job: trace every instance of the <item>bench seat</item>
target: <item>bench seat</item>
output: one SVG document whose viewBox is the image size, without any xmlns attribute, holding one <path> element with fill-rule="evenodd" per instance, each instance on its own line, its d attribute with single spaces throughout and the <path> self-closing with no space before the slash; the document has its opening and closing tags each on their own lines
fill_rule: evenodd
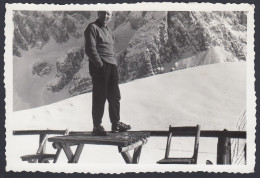
<svg viewBox="0 0 260 178">
<path fill-rule="evenodd" d="M 55 154 L 31 154 L 33 155 L 29 155 L 21 156 L 22 161 L 27 161 L 31 163 L 33 163 L 37 162 L 37 159 L 39 163 L 46 162 L 47 164 L 48 160 L 54 160 L 55 156 Z"/>
<path fill-rule="evenodd" d="M 161 164 L 194 164 L 195 160 L 196 159 L 190 158 L 167 158 L 160 160 L 156 163 Z"/>
</svg>

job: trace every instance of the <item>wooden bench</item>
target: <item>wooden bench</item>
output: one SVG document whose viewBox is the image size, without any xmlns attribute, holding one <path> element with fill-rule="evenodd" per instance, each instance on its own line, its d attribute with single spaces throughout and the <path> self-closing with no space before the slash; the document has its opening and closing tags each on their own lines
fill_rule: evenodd
<svg viewBox="0 0 260 178">
<path fill-rule="evenodd" d="M 54 134 L 57 135 L 66 135 L 70 132 L 67 130 L 50 130 L 46 129 L 48 130 L 21 130 L 13 131 L 13 135 L 39 135 L 39 146 L 36 152 L 36 154 L 33 154 L 21 156 L 22 161 L 26 161 L 30 163 L 49 163 L 50 160 L 53 160 L 53 163 L 56 163 L 60 154 L 61 150 L 62 149 L 58 149 L 55 154 L 49 154 L 45 153 L 46 144 L 48 137 L 48 135 Z"/>
<path fill-rule="evenodd" d="M 194 127 L 173 127 L 169 126 L 169 132 L 167 140 L 165 156 L 165 158 L 156 162 L 159 164 L 197 164 L 198 151 L 199 147 L 200 129 L 200 125 L 198 125 Z M 195 139 L 193 156 L 189 158 L 175 158 L 169 157 L 169 155 L 171 144 L 171 139 L 174 133 L 175 134 L 177 133 L 182 133 L 183 135 L 188 134 L 188 135 L 190 134 L 194 135 Z"/>
</svg>

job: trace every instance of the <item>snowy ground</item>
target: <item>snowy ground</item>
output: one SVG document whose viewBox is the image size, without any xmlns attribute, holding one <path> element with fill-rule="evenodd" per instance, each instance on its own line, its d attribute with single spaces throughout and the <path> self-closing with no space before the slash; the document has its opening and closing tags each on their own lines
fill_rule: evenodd
<svg viewBox="0 0 260 178">
<path fill-rule="evenodd" d="M 237 130 L 235 127 L 239 114 L 246 104 L 246 62 L 238 62 L 236 63 L 226 63 L 209 65 L 182 70 L 133 81 L 126 84 L 120 85 L 122 98 L 121 103 L 121 121 L 131 124 L 133 130 L 168 130 L 168 125 L 177 126 L 188 126 L 200 124 L 202 130 L 214 129 L 219 130 L 227 129 L 230 130 Z M 20 160 L 20 156 L 35 153 L 38 145 L 38 137 L 34 136 L 13 136 L 11 131 L 15 130 L 46 129 L 68 129 L 72 131 L 92 131 L 91 104 L 91 93 L 87 93 L 52 104 L 41 107 L 28 110 L 13 112 L 10 117 L 6 119 L 7 137 L 7 145 L 6 149 L 7 163 L 8 168 L 13 169 L 19 165 L 26 164 Z M 123 158 L 118 153 L 117 148 L 112 146 L 103 146 L 86 145 L 78 164 L 88 164 L 92 163 L 103 164 L 124 164 Z M 140 160 L 140 164 L 156 164 L 156 162 L 164 157 L 166 141 L 166 137 L 151 137 L 143 148 Z M 210 160 L 215 164 L 217 139 L 201 138 L 200 141 L 198 164 L 205 164 L 206 160 Z M 193 149 L 193 139 L 189 138 L 173 139 L 174 145 L 172 149 L 176 156 L 186 155 L 190 156 Z M 103 119 L 103 124 L 106 130 L 110 130 L 110 125 L 107 109 Z M 60 164 L 64 163 L 66 159 L 63 152 L 58 162 Z M 48 152 L 56 152 L 50 145 L 47 149 Z M 20 143 L 18 150 L 17 143 Z"/>
</svg>

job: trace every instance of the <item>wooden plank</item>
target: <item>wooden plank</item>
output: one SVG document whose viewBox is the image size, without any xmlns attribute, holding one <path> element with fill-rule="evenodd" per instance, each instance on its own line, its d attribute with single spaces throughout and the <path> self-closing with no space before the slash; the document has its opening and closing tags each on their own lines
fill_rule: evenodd
<svg viewBox="0 0 260 178">
<path fill-rule="evenodd" d="M 131 140 L 126 140 L 110 139 L 105 137 L 107 136 L 93 137 L 75 136 L 60 136 L 58 137 L 52 137 L 48 139 L 51 142 L 69 143 L 82 144 L 92 144 L 109 145 L 125 146 L 129 146 L 127 145 L 131 144 Z"/>
<path fill-rule="evenodd" d="M 107 132 L 108 136 L 107 134 L 108 137 L 125 138 L 129 139 L 131 138 L 133 142 L 137 141 L 143 138 L 148 138 L 150 135 L 150 133 L 148 132 L 130 131 L 132 132 L 121 132 L 117 133 Z M 92 136 L 92 133 L 90 132 L 77 132 L 74 131 L 70 132 L 70 135 L 83 136 Z"/>
<path fill-rule="evenodd" d="M 58 142 L 53 142 L 52 145 L 54 149 L 62 149 L 62 147 L 60 143 Z M 69 146 L 73 146 L 78 145 L 77 143 L 65 143 Z"/>
<path fill-rule="evenodd" d="M 130 141 L 130 139 L 132 143 L 139 141 L 141 139 L 148 138 L 150 135 L 150 133 L 143 132 L 139 132 L 135 131 L 136 132 L 126 132 L 112 133 L 108 132 L 108 135 L 104 137 L 111 139 L 109 138 L 113 139 L 118 140 L 126 140 Z M 95 137 L 90 134 L 92 133 L 86 132 L 71 132 L 71 135 L 84 136 L 90 136 L 93 138 Z M 98 136 L 99 138 L 101 137 L 99 136 Z M 131 144 L 130 142 L 129 144 Z"/>
<path fill-rule="evenodd" d="M 55 155 L 56 154 L 32 154 L 34 155 L 29 155 L 21 156 L 22 161 L 26 161 L 34 159 L 47 159 L 51 160 L 54 159 Z"/>
<path fill-rule="evenodd" d="M 108 133 L 109 136 L 116 138 L 129 139 L 129 138 L 133 139 L 134 137 L 128 133 L 126 132 L 121 132 L 117 133 Z"/>
<path fill-rule="evenodd" d="M 40 134 L 39 137 L 39 146 L 37 151 L 36 154 L 44 154 L 46 149 L 46 146 L 47 134 Z M 43 161 L 42 157 L 41 159 L 40 157 L 38 160 L 38 163 L 42 163 Z"/>
<path fill-rule="evenodd" d="M 77 136 L 93 136 L 92 133 L 93 132 L 82 132 L 72 131 L 71 130 L 70 135 Z M 107 136 L 115 136 L 121 134 L 119 133 L 107 132 Z"/>
<path fill-rule="evenodd" d="M 62 146 L 59 144 L 58 143 L 59 147 L 58 149 L 57 147 L 57 149 L 54 160 L 53 159 L 53 163 L 56 163 L 62 150 Z M 69 134 L 69 130 L 67 128 L 64 134 L 64 135 L 68 135 Z"/>
<path fill-rule="evenodd" d="M 65 131 L 66 130 L 14 130 L 13 133 L 13 135 L 33 135 L 48 134 L 52 134 L 56 135 L 55 134 L 59 135 L 63 135 Z"/>
<path fill-rule="evenodd" d="M 138 164 L 140 158 L 142 147 L 142 145 L 136 148 L 135 149 L 133 154 L 132 163 L 134 164 Z"/>
<path fill-rule="evenodd" d="M 129 153 L 130 152 L 121 152 L 121 154 L 123 158 L 127 164 L 131 164 L 132 163 L 132 159 Z"/>
<path fill-rule="evenodd" d="M 46 134 L 40 134 L 39 142 L 39 146 L 37 152 L 35 153 L 40 154 L 41 154 L 45 153 L 46 147 L 46 141 L 48 137 L 48 135 Z"/>
<path fill-rule="evenodd" d="M 143 143 L 142 141 L 137 141 L 139 142 L 136 142 L 130 145 L 125 147 L 120 147 L 119 145 L 118 149 L 120 153 L 129 151 L 134 149 L 144 144 Z"/>
<path fill-rule="evenodd" d="M 127 132 L 130 136 L 140 139 L 145 139 L 149 137 L 150 137 L 150 133 L 148 132 L 144 132 L 130 131 L 132 132 Z"/>
<path fill-rule="evenodd" d="M 42 133 L 51 134 L 56 134 L 60 135 L 64 134 L 64 131 L 66 130 L 47 130 L 49 131 L 43 130 L 15 130 L 14 132 L 13 130 L 13 135 L 37 135 Z M 139 132 L 150 133 L 150 136 L 167 136 L 168 134 L 168 130 L 154 131 L 156 130 L 144 130 L 140 131 L 128 131 L 128 133 L 135 132 Z M 215 130 L 201 130 L 201 137 L 219 137 L 223 131 Z M 244 131 L 229 131 L 226 133 L 228 138 L 239 138 L 246 139 L 246 132 Z M 68 133 L 72 135 L 77 133 L 80 134 L 85 133 L 91 135 L 92 132 L 80 132 L 72 131 Z M 192 136 L 191 134 L 179 133 L 174 135 L 172 136 Z"/>
<path fill-rule="evenodd" d="M 171 146 L 172 132 L 169 132 L 169 135 L 168 135 L 166 147 L 165 158 L 169 158 L 169 154 Z"/>
<path fill-rule="evenodd" d="M 81 140 L 111 140 L 115 141 L 113 140 L 122 141 L 127 141 L 131 142 L 132 140 L 132 138 L 130 137 L 123 137 L 107 136 L 78 136 L 78 135 L 76 136 L 72 135 L 74 136 L 68 135 L 70 136 L 56 136 L 56 138 L 66 139 L 66 138 L 70 139 Z"/>
<path fill-rule="evenodd" d="M 169 131 L 177 133 L 196 133 L 197 130 L 196 127 L 192 126 L 187 126 L 189 127 L 171 127 L 169 130 Z"/>
<path fill-rule="evenodd" d="M 147 137 L 148 136 L 144 133 L 140 133 L 135 132 L 131 133 L 128 134 L 135 138 L 139 140 L 142 139 L 146 139 Z"/>
<path fill-rule="evenodd" d="M 200 138 L 201 137 L 216 137 L 216 138 L 223 134 L 223 131 L 215 130 L 201 130 Z M 232 138 L 237 138 L 246 139 L 246 131 L 229 131 L 225 133 L 227 137 Z M 159 131 L 149 130 L 145 130 L 140 132 L 150 132 L 150 136 L 168 136 L 168 131 Z M 177 136 L 184 137 L 182 136 L 190 137 L 194 135 L 190 133 L 174 133 L 173 131 L 173 136 Z M 129 132 L 131 132 L 130 130 Z"/>
<path fill-rule="evenodd" d="M 239 138 L 246 139 L 246 131 L 228 131 L 224 133 L 225 136 L 231 138 Z M 222 135 L 223 133 L 223 131 L 201 131 L 201 133 L 200 137 L 218 137 Z"/>
<path fill-rule="evenodd" d="M 56 163 L 60 154 L 62 150 L 62 146 L 60 144 L 60 148 L 57 149 L 54 159 L 53 163 Z"/>
<path fill-rule="evenodd" d="M 245 160 L 245 164 L 247 164 L 247 144 L 245 144 L 244 148 Z"/>
<path fill-rule="evenodd" d="M 131 143 L 131 139 L 124 139 L 112 137 L 102 136 L 57 136 L 59 137 L 54 137 L 61 141 L 66 140 L 68 140 L 70 142 L 71 140 L 82 141 L 95 141 L 99 142 L 99 141 L 103 142 L 101 141 L 114 142 L 124 142 Z"/>
<path fill-rule="evenodd" d="M 92 144 L 111 145 L 116 145 L 122 147 L 124 147 L 132 144 L 133 137 L 130 137 L 129 135 L 117 133 L 117 134 L 112 135 L 108 136 L 81 136 L 77 135 L 61 136 L 49 138 L 48 140 L 52 142 L 72 144 Z M 53 144 L 54 148 L 58 148 L 59 146 L 59 144 L 55 144 L 55 143 Z M 120 137 L 120 135 L 123 135 L 123 137 Z M 144 140 L 146 140 L 145 138 Z M 136 133 L 135 134 L 136 136 Z"/>
<path fill-rule="evenodd" d="M 198 124 L 196 130 L 197 128 L 197 130 L 194 143 L 194 151 L 192 159 L 193 157 L 194 159 L 194 164 L 197 164 L 198 153 L 199 147 L 200 134 L 200 130 L 201 126 L 199 125 Z"/>
<path fill-rule="evenodd" d="M 118 134 L 114 135 L 110 135 L 107 137 L 115 140 L 126 140 L 131 142 L 132 143 L 138 141 L 137 139 L 128 135 L 125 135 Z"/>
<path fill-rule="evenodd" d="M 129 140 L 130 142 L 130 140 L 132 141 L 128 144 L 131 144 L 140 140 L 140 139 L 133 136 L 134 135 L 130 135 L 126 132 L 122 132 L 124 133 L 121 132 L 119 133 L 115 133 L 117 134 L 113 135 L 113 139 L 118 140 Z"/>
<path fill-rule="evenodd" d="M 159 164 L 193 164 L 191 163 L 195 161 L 191 158 L 166 158 L 164 159 L 163 159 L 157 162 Z"/>
<path fill-rule="evenodd" d="M 71 163 L 73 158 L 73 154 L 70 148 L 67 144 L 63 143 L 61 143 L 62 146 L 66 156 L 68 160 L 68 163 Z"/>
<path fill-rule="evenodd" d="M 225 131 L 226 132 L 228 131 L 224 129 L 223 134 L 223 135 L 218 138 L 217 151 L 217 164 L 222 164 L 226 165 L 226 164 L 230 165 L 231 163 L 231 145 L 230 138 L 226 137 Z"/>
<path fill-rule="evenodd" d="M 82 151 L 84 147 L 84 144 L 79 144 L 81 145 L 78 145 L 73 158 L 72 163 L 77 163 L 80 157 Z"/>
<path fill-rule="evenodd" d="M 81 133 L 81 132 L 73 132 L 69 135 L 76 136 L 83 136 L 87 138 L 88 137 L 92 137 L 90 138 L 97 139 L 106 138 L 108 140 L 114 139 L 115 140 L 124 140 L 124 141 L 126 140 L 132 143 L 138 141 L 139 139 L 132 137 L 131 136 L 127 134 L 127 135 L 120 133 L 107 133 L 107 136 L 93 136 L 92 133 L 86 132 Z"/>
<path fill-rule="evenodd" d="M 92 132 L 88 131 L 83 131 L 85 132 L 81 131 L 70 131 L 69 134 L 72 135 L 92 135 Z"/>
<path fill-rule="evenodd" d="M 22 161 L 28 161 L 28 163 L 37 163 L 37 159 L 31 159 L 23 160 L 22 158 Z"/>
</svg>

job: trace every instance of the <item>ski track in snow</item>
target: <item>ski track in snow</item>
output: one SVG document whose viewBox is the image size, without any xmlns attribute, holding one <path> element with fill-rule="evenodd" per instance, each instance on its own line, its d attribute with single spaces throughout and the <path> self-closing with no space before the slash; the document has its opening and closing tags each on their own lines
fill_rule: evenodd
<svg viewBox="0 0 260 178">
<path fill-rule="evenodd" d="M 168 130 L 169 125 L 176 126 L 188 126 L 200 124 L 202 130 L 214 129 L 215 130 L 222 130 L 225 128 L 229 130 L 237 130 L 235 126 L 240 112 L 246 104 L 246 62 L 231 63 L 215 64 L 191 68 L 183 70 L 172 72 L 138 80 L 120 85 L 122 98 L 121 103 L 121 120 L 131 125 L 133 130 Z M 20 156 L 35 153 L 38 145 L 38 137 L 34 136 L 13 136 L 11 131 L 16 130 L 45 129 L 65 129 L 67 128 L 71 131 L 92 131 L 91 104 L 91 93 L 81 95 L 77 96 L 55 103 L 37 108 L 13 112 L 10 117 L 6 119 L 7 137 L 7 162 L 10 167 L 20 164 L 28 164 L 21 161 Z M 86 164 L 84 163 L 112 164 L 125 164 L 116 147 L 112 146 L 105 146 L 87 145 L 83 151 L 79 163 Z M 150 137 L 147 144 L 143 148 L 142 154 L 140 160 L 140 164 L 156 164 L 156 162 L 164 157 L 166 142 L 167 137 Z M 210 138 L 201 138 L 200 141 L 198 164 L 205 164 L 207 160 L 211 160 L 215 165 L 216 159 L 217 139 Z M 193 149 L 194 138 L 174 138 L 172 142 L 175 143 L 172 149 L 176 156 L 190 156 Z M 110 130 L 111 125 L 110 123 L 106 103 L 106 110 L 103 119 L 103 124 L 106 130 Z M 66 155 L 62 152 L 57 164 L 66 162 Z M 55 152 L 50 143 L 47 148 L 47 152 Z M 23 143 L 20 147 L 19 151 L 15 148 L 16 143 Z"/>
</svg>

